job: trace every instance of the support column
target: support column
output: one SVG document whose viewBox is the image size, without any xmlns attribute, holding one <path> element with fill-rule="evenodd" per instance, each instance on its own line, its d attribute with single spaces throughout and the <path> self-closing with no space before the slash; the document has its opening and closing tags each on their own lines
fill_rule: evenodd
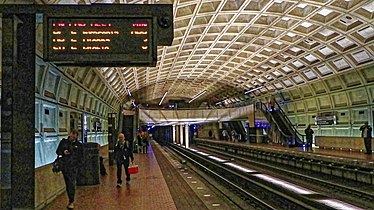
<svg viewBox="0 0 374 210">
<path fill-rule="evenodd" d="M 0 209 L 35 209 L 35 102 L 35 14 L 24 14 L 16 15 L 3 13 L 2 20 L 2 52 L 1 117 L 1 158 L 0 164 L 1 171 L 0 196 Z"/>
<path fill-rule="evenodd" d="M 214 122 L 213 125 L 213 139 L 218 140 L 220 139 L 220 135 L 219 124 L 218 122 Z"/>
<path fill-rule="evenodd" d="M 185 124 L 185 142 L 186 148 L 189 148 L 189 125 L 187 124 Z"/>
<path fill-rule="evenodd" d="M 109 113 L 108 118 L 108 149 L 109 155 L 108 153 L 109 159 L 109 165 L 114 165 L 114 149 L 117 137 L 116 133 L 115 124 L 116 113 Z"/>
<path fill-rule="evenodd" d="M 183 125 L 179 125 L 180 127 L 179 126 L 180 130 L 180 143 L 182 147 L 184 145 L 183 132 Z"/>
<path fill-rule="evenodd" d="M 135 140 L 134 139 L 134 130 L 136 130 L 136 124 L 135 113 L 125 113 L 125 115 L 123 115 L 123 124 L 118 126 L 122 126 L 122 133 L 124 134 L 125 138 L 131 141 Z"/>
<path fill-rule="evenodd" d="M 180 134 L 179 130 L 180 132 L 179 127 L 179 125 L 175 125 L 175 132 L 176 144 L 180 144 L 180 137 L 179 132 Z"/>
<path fill-rule="evenodd" d="M 177 143 L 176 142 L 176 125 L 172 125 L 172 136 L 173 144 Z"/>
</svg>

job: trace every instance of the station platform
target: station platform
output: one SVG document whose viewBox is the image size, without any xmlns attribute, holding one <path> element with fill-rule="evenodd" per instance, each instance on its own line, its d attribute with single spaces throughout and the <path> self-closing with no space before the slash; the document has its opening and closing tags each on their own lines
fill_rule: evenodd
<svg viewBox="0 0 374 210">
<path fill-rule="evenodd" d="M 139 173 L 131 176 L 131 181 L 129 185 L 123 184 L 121 188 L 116 188 L 116 166 L 108 166 L 108 152 L 107 147 L 100 151 L 100 155 L 105 159 L 104 163 L 108 175 L 100 177 L 100 184 L 89 186 L 77 186 L 76 195 L 75 209 L 83 210 L 90 209 L 119 209 L 144 210 L 163 209 L 167 210 L 216 209 L 235 209 L 227 203 L 223 199 L 213 192 L 190 171 L 176 160 L 172 160 L 167 152 L 165 152 L 158 143 L 152 142 L 147 154 L 134 154 L 134 163 L 139 165 Z M 253 144 L 212 140 L 210 139 L 200 139 L 204 141 L 222 143 L 225 145 L 229 145 L 254 148 L 266 151 L 271 151 L 299 156 L 312 157 L 324 159 L 329 159 L 339 162 L 353 162 L 358 165 L 366 165 L 374 166 L 373 157 L 364 153 L 314 148 L 314 152 L 307 152 L 302 148 L 290 148 L 275 144 Z M 66 209 L 68 201 L 65 191 L 42 209 L 46 210 Z M 123 170 L 123 178 L 125 177 Z"/>
<path fill-rule="evenodd" d="M 220 209 L 221 210 L 234 210 L 239 209 L 232 207 L 230 201 L 221 195 L 221 194 L 209 185 L 212 183 L 200 178 L 198 174 L 188 166 L 181 163 L 179 159 L 175 157 L 164 149 L 155 141 L 151 141 L 147 154 L 140 154 L 134 153 L 134 164 L 139 165 L 139 172 L 131 176 L 131 180 L 129 185 L 123 183 L 121 188 L 116 188 L 116 165 L 109 166 L 107 145 L 100 150 L 100 156 L 104 157 L 104 164 L 108 175 L 100 176 L 100 184 L 88 186 L 76 186 L 76 192 L 74 209 L 83 210 L 101 210 L 106 209 L 111 210 L 120 209 L 143 210 L 154 210 L 158 209 L 167 210 L 189 210 L 193 209 L 206 210 Z M 66 191 L 62 191 L 64 192 L 58 196 L 50 203 L 42 208 L 46 210 L 66 209 L 68 202 Z M 125 174 L 124 169 L 122 178 L 124 181 Z"/>
<path fill-rule="evenodd" d="M 104 164 L 107 172 L 107 176 L 101 176 L 100 184 L 89 186 L 77 186 L 76 193 L 75 209 L 85 210 L 90 209 L 90 210 L 115 209 L 129 209 L 136 210 L 159 209 L 165 209 L 172 210 L 177 209 L 172 197 L 157 160 L 154 155 L 152 147 L 149 147 L 148 154 L 134 154 L 134 164 L 139 165 L 139 173 L 131 175 L 131 181 L 129 185 L 123 184 L 121 188 L 116 188 L 116 166 L 108 166 L 107 149 L 100 152 L 105 159 Z M 66 209 L 68 201 L 66 191 L 60 195 L 51 203 L 44 208 L 47 210 Z M 125 176 L 124 169 L 122 179 L 124 180 Z"/>
<path fill-rule="evenodd" d="M 277 144 L 264 144 L 250 143 L 251 146 L 256 147 L 273 149 L 277 150 L 296 151 L 294 152 L 311 153 L 309 154 L 328 156 L 345 158 L 349 159 L 353 159 L 365 161 L 374 161 L 373 155 L 368 155 L 363 152 L 353 151 L 334 149 L 326 149 L 317 147 L 313 147 L 313 151 L 308 151 L 307 152 L 305 148 L 296 147 L 292 148 L 293 147 L 287 147 Z M 241 143 L 244 144 L 246 143 Z"/>
</svg>

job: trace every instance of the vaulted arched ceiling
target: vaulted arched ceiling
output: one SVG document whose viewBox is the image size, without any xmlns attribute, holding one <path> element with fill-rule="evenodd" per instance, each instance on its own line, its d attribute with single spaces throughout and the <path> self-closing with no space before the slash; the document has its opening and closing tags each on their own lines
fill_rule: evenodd
<svg viewBox="0 0 374 210">
<path fill-rule="evenodd" d="M 36 0 L 40 4 L 84 4 L 97 3 L 174 4 L 174 40 L 172 46 L 158 47 L 158 61 L 156 67 L 130 67 L 100 68 L 95 70 L 120 100 L 125 102 L 131 99 L 127 94 L 126 87 L 130 90 L 135 100 L 142 103 L 158 103 L 167 90 L 166 99 L 184 99 L 189 100 L 206 89 L 206 93 L 195 101 L 208 101 L 213 104 L 229 98 L 232 102 L 239 100 L 245 91 L 256 89 L 251 94 L 258 97 L 278 91 L 287 91 L 341 75 L 356 73 L 357 77 L 365 77 L 360 70 L 374 65 L 374 1 L 370 0 L 132 0 L 101 1 L 89 0 Z"/>
</svg>

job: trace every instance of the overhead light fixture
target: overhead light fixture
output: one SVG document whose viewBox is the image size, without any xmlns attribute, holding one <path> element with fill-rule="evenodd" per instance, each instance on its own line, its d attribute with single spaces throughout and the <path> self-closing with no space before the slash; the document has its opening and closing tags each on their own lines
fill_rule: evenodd
<svg viewBox="0 0 374 210">
<path fill-rule="evenodd" d="M 206 93 L 206 90 L 203 91 L 197 95 L 192 98 L 188 103 L 190 103 L 202 95 Z"/>
<path fill-rule="evenodd" d="M 262 88 L 264 86 L 261 86 L 257 87 L 253 89 L 247 91 L 243 94 L 247 94 Z"/>
<path fill-rule="evenodd" d="M 131 93 L 128 87 L 126 87 L 127 94 L 130 96 L 131 96 Z"/>
<path fill-rule="evenodd" d="M 160 102 L 159 101 L 159 105 L 161 105 L 164 99 L 168 92 L 169 91 L 166 91 L 163 96 Z"/>
</svg>

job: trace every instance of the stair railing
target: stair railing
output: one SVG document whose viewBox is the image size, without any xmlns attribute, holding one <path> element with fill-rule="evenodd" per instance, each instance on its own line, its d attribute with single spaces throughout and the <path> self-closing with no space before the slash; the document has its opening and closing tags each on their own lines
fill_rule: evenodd
<svg viewBox="0 0 374 210">
<path fill-rule="evenodd" d="M 291 128 L 296 137 L 303 143 L 305 143 L 304 140 L 305 135 L 301 134 L 295 127 L 289 119 L 281 107 L 278 103 L 279 102 L 274 101 L 277 108 L 280 112 L 282 116 L 286 121 L 286 122 Z"/>
<path fill-rule="evenodd" d="M 260 109 L 265 115 L 265 116 L 269 121 L 274 122 L 275 125 L 277 126 L 278 130 L 281 134 L 287 141 L 286 141 L 288 145 L 290 139 L 294 138 L 293 137 L 292 135 L 285 134 L 278 123 L 277 120 L 274 119 L 273 115 L 269 114 L 268 110 L 265 104 L 261 102 L 257 102 L 256 104 L 256 108 Z M 269 119 L 270 117 L 270 121 Z"/>
<path fill-rule="evenodd" d="M 286 121 L 286 122 L 290 127 L 294 135 L 289 135 L 284 133 L 281 128 L 277 122 L 274 118 L 272 114 L 270 114 L 268 109 L 266 105 L 265 104 L 261 102 L 257 102 L 256 104 L 256 108 L 259 108 L 267 117 L 268 119 L 270 115 L 271 120 L 275 123 L 282 135 L 286 137 L 287 138 L 291 139 L 295 136 L 297 138 L 303 143 L 305 142 L 304 139 L 304 135 L 299 132 L 298 131 L 292 124 L 291 122 L 282 109 L 279 104 L 275 101 L 275 109 L 278 110 L 279 110 L 279 112 Z M 296 138 L 295 140 L 297 140 Z"/>
</svg>

